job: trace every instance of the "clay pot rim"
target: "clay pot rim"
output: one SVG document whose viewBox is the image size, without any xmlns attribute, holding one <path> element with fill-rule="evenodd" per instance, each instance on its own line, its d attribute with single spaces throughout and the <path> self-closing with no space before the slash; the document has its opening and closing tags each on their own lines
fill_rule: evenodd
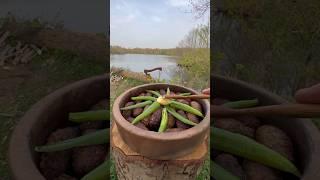
<svg viewBox="0 0 320 180">
<path fill-rule="evenodd" d="M 312 123 L 311 119 L 293 118 L 289 118 L 296 120 L 295 123 L 299 123 L 301 128 L 306 130 L 308 133 L 308 137 L 303 137 L 307 141 L 306 144 L 310 147 L 309 152 L 310 150 L 310 156 L 307 161 L 308 161 L 307 165 L 304 168 L 302 174 L 303 172 L 301 179 L 306 180 L 313 180 L 314 178 L 318 179 L 320 176 L 319 166 L 320 158 L 320 133 L 317 127 Z M 242 88 L 246 89 L 250 89 L 258 93 L 263 94 L 264 94 L 266 98 L 271 100 L 277 104 L 283 104 L 288 103 L 290 102 L 281 97 L 263 88 L 256 85 L 253 85 L 243 81 L 236 79 L 228 77 L 217 75 L 211 75 L 211 80 L 217 80 L 226 82 L 235 86 L 239 86 Z M 306 138 L 310 138 L 311 139 L 306 139 Z"/>
<path fill-rule="evenodd" d="M 200 94 L 200 93 L 190 88 L 178 85 L 165 83 L 149 83 L 151 84 L 146 84 L 134 87 L 127 90 L 117 97 L 113 105 L 112 112 L 115 121 L 117 125 L 122 127 L 126 129 L 127 131 L 145 139 L 155 140 L 160 141 L 168 141 L 185 139 L 193 136 L 207 130 L 210 125 L 210 106 L 208 100 L 199 100 L 202 105 L 206 106 L 206 108 L 202 108 L 207 111 L 204 113 L 204 117 L 202 121 L 197 125 L 186 130 L 181 131 L 177 132 L 171 132 L 161 133 L 142 129 L 133 125 L 126 120 L 122 115 L 120 108 L 120 102 L 124 101 L 124 98 L 129 92 L 138 90 L 139 89 L 146 89 L 147 87 L 158 86 L 162 86 L 177 87 L 185 89 L 187 92 L 191 92 L 193 94 Z"/>
<path fill-rule="evenodd" d="M 49 106 L 55 103 L 56 99 L 64 96 L 76 89 L 81 87 L 85 87 L 94 82 L 108 81 L 108 74 L 102 74 L 75 81 L 64 86 L 54 91 L 41 99 L 33 105 L 30 108 L 20 119 L 12 132 L 10 137 L 10 141 L 8 147 L 8 164 L 12 179 L 18 179 L 16 180 L 27 179 L 38 179 L 45 180 L 45 177 L 41 173 L 38 167 L 33 158 L 33 154 L 35 154 L 33 145 L 30 142 L 30 137 L 32 133 L 32 130 L 35 124 L 39 122 L 39 117 L 45 112 L 44 110 Z"/>
</svg>

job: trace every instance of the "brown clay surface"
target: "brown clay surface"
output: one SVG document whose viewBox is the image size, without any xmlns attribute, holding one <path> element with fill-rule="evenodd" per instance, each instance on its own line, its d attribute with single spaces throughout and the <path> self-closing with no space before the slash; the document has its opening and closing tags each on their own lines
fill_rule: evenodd
<svg viewBox="0 0 320 180">
<path fill-rule="evenodd" d="M 123 140 L 120 135 L 116 124 L 115 123 L 112 127 L 111 134 L 112 145 L 114 148 L 118 148 L 120 150 L 127 156 L 141 156 L 140 154 L 132 150 Z M 195 149 L 192 153 L 186 155 L 178 158 L 175 160 L 182 160 L 180 161 L 189 160 L 193 160 L 191 159 L 197 160 L 201 159 L 200 160 L 205 158 L 208 150 L 208 145 L 207 140 L 206 140 L 197 147 Z"/>
<path fill-rule="evenodd" d="M 176 85 L 172 85 L 161 83 L 155 83 L 153 84 L 147 84 L 135 87 L 128 90 L 119 96 L 115 101 L 113 105 L 112 115 L 115 122 L 119 130 L 119 133 L 126 144 L 133 150 L 137 152 L 142 155 L 151 159 L 157 159 L 166 160 L 175 159 L 191 153 L 195 148 L 203 142 L 209 131 L 210 121 L 210 117 L 209 102 L 206 100 L 199 100 L 199 102 L 202 106 L 204 111 L 204 119 L 200 123 L 193 127 L 186 130 L 180 132 L 160 133 L 155 132 L 151 131 L 142 130 L 135 126 L 129 123 L 122 115 L 119 108 L 124 106 L 126 102 L 128 102 L 131 97 L 136 96 L 146 90 L 151 89 L 165 89 L 168 87 L 175 92 L 190 92 L 194 94 L 198 94 L 198 92 L 188 88 Z"/>
</svg>

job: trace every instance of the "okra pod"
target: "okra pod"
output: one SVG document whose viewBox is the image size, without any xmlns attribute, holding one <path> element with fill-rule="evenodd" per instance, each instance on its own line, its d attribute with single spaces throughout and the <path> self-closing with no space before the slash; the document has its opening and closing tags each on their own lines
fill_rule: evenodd
<svg viewBox="0 0 320 180">
<path fill-rule="evenodd" d="M 164 132 L 166 130 L 168 122 L 168 116 L 166 108 L 163 108 L 162 111 L 161 121 L 160 126 L 158 132 Z"/>
<path fill-rule="evenodd" d="M 196 115 L 202 117 L 204 117 L 202 113 L 198 110 L 190 106 L 176 101 L 172 101 L 170 104 L 171 107 L 185 111 Z"/>
<path fill-rule="evenodd" d="M 225 169 L 211 160 L 210 167 L 210 176 L 217 180 L 240 180 L 240 178 L 236 176 L 235 176 Z"/>
<path fill-rule="evenodd" d="M 186 124 L 194 126 L 197 125 L 197 124 L 189 120 L 182 116 L 178 113 L 172 108 L 168 106 L 166 106 L 167 111 L 171 114 L 176 118 L 182 122 Z"/>
<path fill-rule="evenodd" d="M 300 178 L 301 174 L 294 164 L 286 158 L 277 152 L 259 143 L 252 139 L 242 135 L 217 128 L 211 128 L 210 135 L 212 147 L 218 150 L 230 153 L 262 164 L 268 166 L 272 167 L 276 169 L 291 173 Z"/>
<path fill-rule="evenodd" d="M 148 90 L 146 91 L 152 94 L 158 96 L 156 97 L 160 97 L 162 95 L 156 91 L 152 90 Z"/>
<path fill-rule="evenodd" d="M 80 122 L 94 121 L 105 120 L 109 120 L 110 114 L 109 115 L 109 110 L 97 110 L 95 111 L 79 112 L 69 113 L 69 120 L 73 122 L 82 123 Z"/>
<path fill-rule="evenodd" d="M 136 97 L 131 97 L 132 100 L 138 101 L 145 100 L 156 101 L 157 99 L 157 98 L 150 96 L 138 96 Z"/>
<path fill-rule="evenodd" d="M 52 144 L 41 146 L 39 146 L 35 147 L 35 151 L 40 152 L 49 152 L 60 151 L 76 147 L 79 147 L 92 145 L 105 144 L 109 142 L 109 128 L 101 130 L 89 134 L 83 135 L 82 136 L 66 140 Z"/>
<path fill-rule="evenodd" d="M 250 100 L 242 100 L 230 102 L 224 103 L 223 106 L 226 107 L 236 109 L 244 108 L 248 108 L 253 107 L 258 105 L 259 103 L 258 99 L 252 99 Z"/>
<path fill-rule="evenodd" d="M 120 110 L 128 110 L 137 108 L 144 107 L 147 105 L 152 104 L 152 101 L 149 100 L 147 101 L 135 104 L 130 106 L 125 106 L 127 107 L 120 108 Z"/>
<path fill-rule="evenodd" d="M 135 124 L 139 122 L 143 119 L 147 117 L 158 109 L 159 109 L 161 105 L 156 101 L 152 103 L 148 108 L 135 118 L 132 122 L 132 124 Z"/>
<path fill-rule="evenodd" d="M 83 177 L 82 176 L 81 180 L 105 180 L 110 178 L 110 169 L 109 171 L 110 165 L 110 160 L 107 160 L 93 170 Z"/>
</svg>

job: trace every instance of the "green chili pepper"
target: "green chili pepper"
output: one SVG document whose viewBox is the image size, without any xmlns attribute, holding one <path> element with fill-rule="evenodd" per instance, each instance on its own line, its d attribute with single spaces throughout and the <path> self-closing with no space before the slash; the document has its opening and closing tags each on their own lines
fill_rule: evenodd
<svg viewBox="0 0 320 180">
<path fill-rule="evenodd" d="M 138 96 L 136 97 L 131 97 L 131 99 L 136 101 L 147 100 L 156 101 L 157 99 L 157 98 L 150 96 Z"/>
<path fill-rule="evenodd" d="M 246 108 L 257 106 L 259 103 L 258 99 L 253 99 L 251 100 L 244 100 L 229 102 L 223 104 L 224 107 L 233 108 L 233 109 Z"/>
<path fill-rule="evenodd" d="M 158 96 L 156 97 L 160 97 L 162 95 L 156 91 L 150 90 L 148 90 L 146 91 L 152 94 Z"/>
<path fill-rule="evenodd" d="M 135 118 L 132 122 L 132 124 L 136 124 L 137 123 L 154 112 L 158 109 L 159 109 L 161 105 L 159 104 L 161 103 L 159 103 L 155 101 L 155 102 L 152 103 L 148 108 Z"/>
<path fill-rule="evenodd" d="M 210 176 L 217 180 L 240 180 L 240 178 L 235 176 L 228 171 L 217 164 L 213 161 L 211 159 L 210 168 Z"/>
<path fill-rule="evenodd" d="M 176 118 L 182 122 L 186 124 L 194 126 L 197 125 L 197 124 L 182 116 L 178 113 L 172 108 L 168 106 L 166 106 L 167 109 L 170 114 L 171 114 Z"/>
<path fill-rule="evenodd" d="M 168 121 L 168 116 L 166 108 L 163 108 L 162 110 L 162 114 L 160 126 L 158 132 L 164 132 L 166 130 Z"/>
<path fill-rule="evenodd" d="M 51 152 L 64 150 L 76 147 L 79 147 L 92 145 L 105 144 L 109 142 L 109 128 L 106 129 L 102 130 L 101 130 L 75 138 L 62 141 L 55 144 L 52 144 L 43 146 L 39 146 L 35 147 L 35 151 L 40 152 Z"/>
<path fill-rule="evenodd" d="M 79 112 L 72 113 L 69 113 L 69 120 L 73 122 L 82 123 L 80 122 L 94 121 L 105 120 L 109 120 L 109 110 L 99 110 L 95 111 Z"/>
<path fill-rule="evenodd" d="M 181 93 L 178 95 L 183 96 L 187 96 L 192 94 L 190 93 Z"/>
<path fill-rule="evenodd" d="M 198 110 L 190 106 L 176 101 L 172 101 L 170 104 L 170 106 L 175 108 L 178 109 L 194 114 L 201 117 L 204 117 L 202 113 Z"/>
<path fill-rule="evenodd" d="M 147 101 L 135 104 L 130 106 L 125 106 L 127 107 L 120 108 L 120 110 L 128 110 L 137 108 L 144 107 L 147 105 L 152 104 L 152 101 L 149 100 Z"/>
<path fill-rule="evenodd" d="M 242 157 L 262 164 L 280 170 L 296 175 L 298 178 L 301 174 L 294 164 L 286 158 L 277 152 L 271 149 L 264 145 L 259 143 L 252 139 L 242 135 L 217 128 L 211 128 L 210 133 L 211 146 L 218 150 L 222 151 Z"/>
<path fill-rule="evenodd" d="M 88 174 L 81 178 L 81 180 L 102 180 L 109 179 L 110 177 L 110 169 L 109 171 L 110 165 L 110 161 L 109 159 L 107 160 L 103 163 L 90 172 Z"/>
<path fill-rule="evenodd" d="M 166 95 L 170 95 L 170 90 L 168 86 L 167 90 Z"/>
</svg>

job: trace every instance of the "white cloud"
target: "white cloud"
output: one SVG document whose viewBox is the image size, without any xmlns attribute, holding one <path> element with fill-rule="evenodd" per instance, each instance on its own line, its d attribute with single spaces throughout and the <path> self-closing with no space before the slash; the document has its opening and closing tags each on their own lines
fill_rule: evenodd
<svg viewBox="0 0 320 180">
<path fill-rule="evenodd" d="M 167 0 L 167 4 L 174 7 L 184 7 L 188 6 L 189 0 Z"/>
<path fill-rule="evenodd" d="M 163 21 L 163 19 L 157 16 L 153 16 L 151 17 L 152 21 L 153 21 L 158 23 Z"/>
</svg>

